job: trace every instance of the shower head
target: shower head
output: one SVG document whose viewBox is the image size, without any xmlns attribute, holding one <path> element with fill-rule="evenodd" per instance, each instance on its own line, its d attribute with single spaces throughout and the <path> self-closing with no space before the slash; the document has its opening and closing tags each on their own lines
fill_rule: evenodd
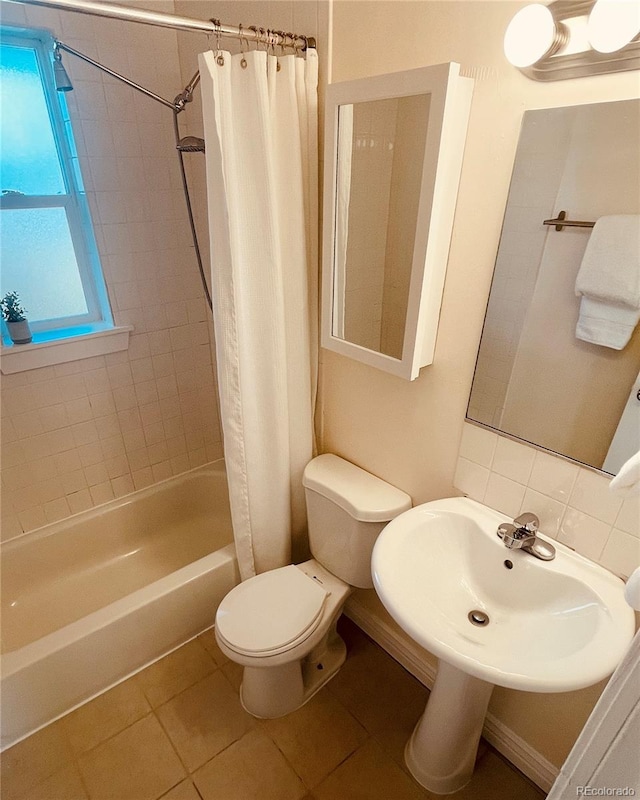
<svg viewBox="0 0 640 800">
<path fill-rule="evenodd" d="M 73 90 L 73 86 L 64 66 L 62 60 L 59 43 L 57 41 L 54 46 L 54 64 L 53 64 L 55 85 L 57 92 L 68 92 Z"/>
<path fill-rule="evenodd" d="M 177 150 L 181 152 L 205 152 L 205 141 L 201 138 L 193 136 L 186 136 L 179 140 L 176 145 Z"/>
</svg>

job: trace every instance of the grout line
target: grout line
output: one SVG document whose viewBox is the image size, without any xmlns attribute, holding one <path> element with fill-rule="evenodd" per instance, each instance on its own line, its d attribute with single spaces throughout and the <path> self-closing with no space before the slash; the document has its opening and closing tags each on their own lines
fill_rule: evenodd
<svg viewBox="0 0 640 800">
<path fill-rule="evenodd" d="M 170 744 L 184 770 L 187 777 L 191 777 L 191 773 L 177 749 L 174 743 L 172 738 L 167 730 L 159 716 L 156 713 L 155 708 L 152 712 L 160 727 Z M 181 780 L 185 779 L 184 775 Z"/>
</svg>

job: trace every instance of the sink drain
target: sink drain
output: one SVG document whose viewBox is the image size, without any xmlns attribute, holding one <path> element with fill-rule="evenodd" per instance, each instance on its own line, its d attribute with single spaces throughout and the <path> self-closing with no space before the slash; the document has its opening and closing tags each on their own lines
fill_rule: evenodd
<svg viewBox="0 0 640 800">
<path fill-rule="evenodd" d="M 473 610 L 468 613 L 468 618 L 471 623 L 477 626 L 481 627 L 486 626 L 489 622 L 489 616 L 484 612 L 480 610 Z"/>
</svg>

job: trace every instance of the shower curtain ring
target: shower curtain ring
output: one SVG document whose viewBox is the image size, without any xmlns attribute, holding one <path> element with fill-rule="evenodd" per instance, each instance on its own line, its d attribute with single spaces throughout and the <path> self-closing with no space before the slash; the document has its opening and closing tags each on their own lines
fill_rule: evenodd
<svg viewBox="0 0 640 800">
<path fill-rule="evenodd" d="M 243 25 L 239 22 L 239 33 L 240 45 L 242 57 L 240 62 L 242 69 L 247 69 L 247 61 L 245 55 L 245 47 L 248 47 L 248 41 L 246 36 L 244 33 Z"/>
<path fill-rule="evenodd" d="M 276 31 L 277 34 L 280 40 L 279 42 L 280 52 L 280 57 L 284 57 L 286 55 L 285 50 L 286 46 L 286 42 L 288 34 L 283 31 Z"/>
<path fill-rule="evenodd" d="M 211 19 L 215 29 L 215 43 L 216 61 L 218 65 L 223 66 L 225 62 L 224 57 L 221 51 L 220 45 L 221 33 L 221 24 L 220 20 L 216 19 Z"/>
<path fill-rule="evenodd" d="M 275 57 L 276 61 L 276 70 L 278 73 L 281 69 L 281 65 L 276 50 L 278 43 L 279 32 L 274 30 L 269 29 L 268 31 L 270 48 L 271 48 L 271 54 Z"/>
</svg>

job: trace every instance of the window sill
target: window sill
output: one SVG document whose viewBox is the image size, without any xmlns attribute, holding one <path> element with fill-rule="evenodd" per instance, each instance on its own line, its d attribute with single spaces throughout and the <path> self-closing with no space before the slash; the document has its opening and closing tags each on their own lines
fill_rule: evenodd
<svg viewBox="0 0 640 800">
<path fill-rule="evenodd" d="M 129 337 L 132 326 L 120 326 L 82 335 L 39 342 L 35 341 L 30 344 L 2 346 L 0 350 L 1 359 L 0 370 L 3 374 L 10 374 L 68 362 L 124 350 L 128 349 Z"/>
</svg>

